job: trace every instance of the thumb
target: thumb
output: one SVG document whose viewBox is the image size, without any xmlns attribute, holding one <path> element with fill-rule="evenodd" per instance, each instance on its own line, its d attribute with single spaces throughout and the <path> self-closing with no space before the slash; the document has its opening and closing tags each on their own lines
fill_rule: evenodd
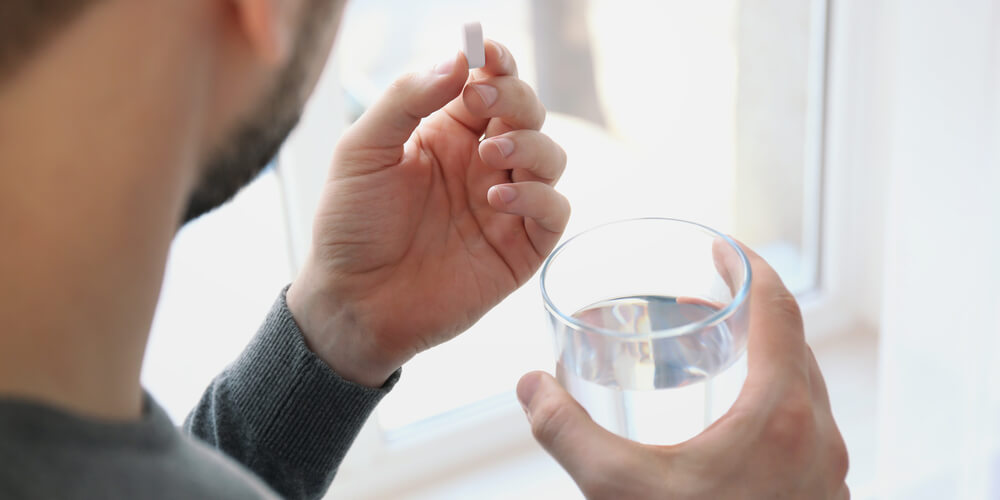
<svg viewBox="0 0 1000 500">
<path fill-rule="evenodd" d="M 343 135 L 337 146 L 337 152 L 341 160 L 346 160 L 346 167 L 358 166 L 370 170 L 398 163 L 403 153 L 403 148 L 420 121 L 460 95 L 469 73 L 465 56 L 459 52 L 427 72 L 407 74 L 396 80 L 390 87 Z"/>
<path fill-rule="evenodd" d="M 623 459 L 641 453 L 638 445 L 608 431 L 593 421 L 587 413 L 559 384 L 552 376 L 544 372 L 536 371 L 522 376 L 517 387 L 517 395 L 526 413 L 536 440 L 553 456 L 581 487 L 589 481 L 605 475 L 605 471 L 616 469 Z"/>
</svg>

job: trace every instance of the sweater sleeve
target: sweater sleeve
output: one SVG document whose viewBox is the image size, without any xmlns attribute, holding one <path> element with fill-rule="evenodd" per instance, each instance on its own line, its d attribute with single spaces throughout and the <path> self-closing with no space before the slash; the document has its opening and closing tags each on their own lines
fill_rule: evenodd
<svg viewBox="0 0 1000 500">
<path fill-rule="evenodd" d="M 376 405 L 398 380 L 400 372 L 395 372 L 381 388 L 373 389 L 342 379 L 308 349 L 285 301 L 286 288 L 281 293 L 257 334 L 235 362 L 214 379 L 184 423 L 185 431 L 232 457 L 266 481 L 272 488 L 288 499 L 320 498 L 324 495 L 349 447 Z"/>
</svg>

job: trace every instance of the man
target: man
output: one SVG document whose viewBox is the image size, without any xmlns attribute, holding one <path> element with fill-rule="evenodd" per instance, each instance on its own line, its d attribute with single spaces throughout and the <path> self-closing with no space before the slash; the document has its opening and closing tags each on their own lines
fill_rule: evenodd
<svg viewBox="0 0 1000 500">
<path fill-rule="evenodd" d="M 531 89 L 518 79 L 514 58 L 503 46 L 488 42 L 486 67 L 469 73 L 463 55 L 449 57 L 429 71 L 401 78 L 340 140 L 315 223 L 313 248 L 300 274 L 278 299 L 258 334 L 240 357 L 214 380 L 179 433 L 139 384 L 140 366 L 171 240 L 181 225 L 223 203 L 260 171 L 293 126 L 330 50 L 344 2 L 329 0 L 6 0 L 0 7 L 0 344 L 0 498 L 316 498 L 323 495 L 358 429 L 413 355 L 456 336 L 533 274 L 561 236 L 570 206 L 553 188 L 567 161 L 562 149 L 538 131 L 546 113 Z M 749 379 L 739 404 L 710 430 L 686 444 L 664 448 L 642 447 L 604 432 L 546 374 L 528 374 L 517 387 L 537 437 L 592 497 L 845 497 L 846 452 L 830 413 L 821 376 L 807 347 L 794 301 L 768 266 L 755 255 Z"/>
</svg>

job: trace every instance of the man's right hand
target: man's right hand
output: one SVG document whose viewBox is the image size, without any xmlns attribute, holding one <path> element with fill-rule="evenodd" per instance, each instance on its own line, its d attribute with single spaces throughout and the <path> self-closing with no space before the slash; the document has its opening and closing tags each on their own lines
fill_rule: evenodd
<svg viewBox="0 0 1000 500">
<path fill-rule="evenodd" d="M 847 450 L 832 415 L 824 380 L 810 348 L 805 343 L 802 319 L 796 302 L 775 272 L 762 258 L 744 246 L 753 272 L 750 296 L 748 355 L 748 376 L 738 399 L 726 414 L 695 438 L 675 446 L 646 446 L 618 436 L 597 425 L 586 412 L 551 376 L 543 372 L 528 373 L 518 384 L 517 393 L 527 414 L 536 439 L 566 469 L 589 499 L 659 498 L 682 499 L 782 498 L 795 499 L 848 499 L 850 495 L 845 482 L 848 465 Z"/>
</svg>

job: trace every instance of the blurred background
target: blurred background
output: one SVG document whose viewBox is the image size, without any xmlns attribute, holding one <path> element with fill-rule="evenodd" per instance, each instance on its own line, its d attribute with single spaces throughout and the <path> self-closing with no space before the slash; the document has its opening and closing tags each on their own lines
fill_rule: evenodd
<svg viewBox="0 0 1000 500">
<path fill-rule="evenodd" d="M 605 221 L 637 216 L 675 217 L 701 222 L 748 242 L 774 265 L 802 304 L 810 342 L 826 375 L 835 414 L 851 454 L 850 484 L 854 498 L 1000 498 L 1000 319 L 1000 155 L 1000 1 L 806 0 L 507 0 L 356 0 L 350 3 L 330 62 L 299 126 L 272 167 L 227 206 L 183 228 L 174 243 L 144 368 L 144 384 L 179 423 L 211 379 L 245 346 L 281 288 L 293 278 L 309 243 L 312 214 L 337 136 L 402 72 L 424 70 L 459 49 L 462 23 L 481 20 L 486 36 L 506 44 L 517 59 L 521 77 L 536 89 L 550 113 L 543 129 L 566 149 L 570 161 L 560 187 L 574 205 L 568 236 Z M 419 356 L 404 367 L 404 377 L 363 431 L 341 469 L 330 496 L 342 498 L 580 498 L 570 479 L 533 441 L 512 389 L 526 371 L 555 368 L 536 277 L 456 340 Z"/>
</svg>

